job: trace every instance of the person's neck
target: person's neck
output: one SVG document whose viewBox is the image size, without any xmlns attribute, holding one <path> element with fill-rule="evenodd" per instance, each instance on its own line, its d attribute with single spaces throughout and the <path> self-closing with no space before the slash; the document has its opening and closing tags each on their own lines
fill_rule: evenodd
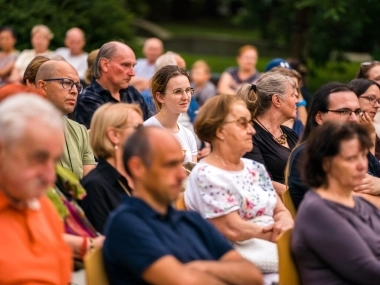
<svg viewBox="0 0 380 285">
<path fill-rule="evenodd" d="M 81 50 L 77 52 L 72 52 L 70 49 L 70 55 L 73 56 L 78 56 L 82 54 L 83 54 L 83 50 Z"/>
<path fill-rule="evenodd" d="M 47 52 L 49 50 L 39 50 L 35 49 L 35 53 L 38 54 L 42 54 Z"/>
<path fill-rule="evenodd" d="M 354 201 L 352 193 L 353 187 L 342 185 L 337 181 L 334 179 L 329 179 L 329 182 L 328 187 L 321 187 L 315 190 L 322 198 L 333 201 L 334 202 L 339 203 L 348 207 L 354 207 L 355 205 L 355 201 Z"/>
<path fill-rule="evenodd" d="M 25 200 L 21 200 L 14 197 L 10 194 L 7 188 L 7 187 L 0 183 L 0 192 L 1 192 L 6 196 L 10 203 L 10 204 L 16 208 L 21 210 L 22 209 L 28 208 L 29 202 L 31 201 Z"/>
<path fill-rule="evenodd" d="M 204 88 L 208 81 L 204 81 L 202 82 L 197 82 L 195 83 L 194 81 L 196 88 L 197 89 L 202 90 Z"/>
<path fill-rule="evenodd" d="M 244 69 L 240 68 L 239 71 L 239 75 L 242 77 L 249 77 L 256 73 L 256 68 L 248 69 Z"/>
<path fill-rule="evenodd" d="M 112 97 L 117 100 L 120 101 L 121 101 L 120 94 L 120 90 L 119 88 L 114 86 L 106 80 L 103 78 L 99 78 L 95 80 L 104 88 L 104 89 L 109 91 L 110 92 Z"/>
<path fill-rule="evenodd" d="M 135 187 L 133 192 L 133 196 L 142 200 L 146 203 L 155 211 L 162 215 L 164 215 L 167 213 L 169 205 L 163 204 L 159 202 L 151 195 L 148 192 L 144 187 L 135 181 L 133 181 Z"/>
<path fill-rule="evenodd" d="M 269 131 L 272 135 L 276 136 L 277 135 L 281 135 L 282 131 L 281 133 L 280 127 L 282 124 L 288 120 L 288 118 L 284 118 L 281 113 L 281 112 L 274 109 L 275 110 L 268 110 L 265 114 L 258 116 L 257 116 L 253 119 L 256 119 L 258 124 L 260 125 Z"/>
<path fill-rule="evenodd" d="M 225 170 L 234 171 L 241 170 L 242 166 L 242 164 L 241 157 L 245 154 L 243 153 L 238 153 L 230 148 L 226 145 L 222 143 L 214 143 L 213 145 L 213 149 L 210 155 L 205 158 L 205 162 L 209 163 L 216 166 L 220 167 Z"/>
<path fill-rule="evenodd" d="M 116 150 L 115 156 L 112 157 L 108 157 L 106 160 L 109 164 L 117 170 L 119 174 L 121 174 L 124 178 L 128 179 L 128 176 L 124 168 L 122 161 L 122 154 L 120 148 Z"/>
<path fill-rule="evenodd" d="M 14 52 L 16 50 L 13 48 L 11 49 L 4 49 L 0 52 L 6 56 Z"/>
<path fill-rule="evenodd" d="M 164 106 L 155 116 L 156 118 L 164 128 L 171 132 L 178 132 L 179 129 L 177 121 L 180 114 L 177 114 L 169 112 Z"/>
</svg>

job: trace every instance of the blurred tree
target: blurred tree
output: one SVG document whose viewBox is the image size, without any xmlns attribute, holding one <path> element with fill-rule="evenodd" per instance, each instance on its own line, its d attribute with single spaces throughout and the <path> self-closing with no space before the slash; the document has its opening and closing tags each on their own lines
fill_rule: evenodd
<svg viewBox="0 0 380 285">
<path fill-rule="evenodd" d="M 44 24 L 48 26 L 55 35 L 50 47 L 52 49 L 62 46 L 64 41 L 65 33 L 68 29 L 75 26 L 84 30 L 87 40 L 86 50 L 89 51 L 98 48 L 104 43 L 111 40 L 121 40 L 133 47 L 136 45 L 133 39 L 134 32 L 130 25 L 133 19 L 133 15 L 129 12 L 125 0 L 84 0 L 80 1 L 74 0 L 41 0 L 37 1 L 23 0 L 0 0 L 0 27 L 5 25 L 13 27 L 18 35 L 18 49 L 31 48 L 30 39 L 30 32 L 33 26 L 37 24 Z"/>
</svg>

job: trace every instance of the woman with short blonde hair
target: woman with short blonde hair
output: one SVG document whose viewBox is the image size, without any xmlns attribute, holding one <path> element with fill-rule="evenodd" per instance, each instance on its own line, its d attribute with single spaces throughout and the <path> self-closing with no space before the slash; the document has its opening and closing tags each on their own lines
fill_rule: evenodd
<svg viewBox="0 0 380 285">
<path fill-rule="evenodd" d="M 82 183 L 87 192 L 87 196 L 80 203 L 87 217 L 91 222 L 97 231 L 103 233 L 105 223 L 110 212 L 118 206 L 122 197 L 131 195 L 131 186 L 128 182 L 128 177 L 123 166 L 122 157 L 122 152 L 123 146 L 128 137 L 143 123 L 142 111 L 137 105 L 121 103 L 107 103 L 97 109 L 91 121 L 90 144 L 98 161 L 96 168 L 83 178 Z"/>
</svg>

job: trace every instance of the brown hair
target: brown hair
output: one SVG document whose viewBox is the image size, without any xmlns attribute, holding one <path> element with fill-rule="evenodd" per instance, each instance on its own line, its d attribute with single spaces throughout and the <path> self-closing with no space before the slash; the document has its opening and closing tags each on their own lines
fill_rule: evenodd
<svg viewBox="0 0 380 285">
<path fill-rule="evenodd" d="M 288 88 L 288 83 L 291 83 L 294 87 L 295 85 L 294 81 L 288 77 L 276 72 L 267 72 L 261 76 L 255 84 L 244 84 L 238 91 L 237 96 L 245 101 L 250 112 L 253 118 L 263 114 L 271 107 L 272 103 L 272 97 L 275 93 L 283 99 Z"/>
<path fill-rule="evenodd" d="M 198 60 L 194 62 L 192 66 L 192 69 L 198 69 L 198 68 L 202 69 L 207 73 L 209 74 L 211 72 L 210 67 L 207 63 L 206 61 L 202 60 Z"/>
<path fill-rule="evenodd" d="M 131 112 L 134 111 L 138 113 L 142 116 L 142 112 L 140 108 L 134 104 L 118 103 L 117 104 L 111 103 L 104 104 L 96 110 L 93 117 L 91 121 L 90 130 L 90 144 L 93 151 L 96 157 L 105 159 L 113 156 L 114 152 L 114 147 L 108 138 L 107 133 L 107 129 L 110 127 L 118 129 L 122 129 L 129 118 Z"/>
<path fill-rule="evenodd" d="M 36 56 L 28 65 L 24 73 L 23 78 L 22 80 L 23 84 L 27 85 L 27 83 L 35 85 L 36 77 L 38 71 L 42 64 L 50 60 L 48 57 L 42 56 Z"/>
<path fill-rule="evenodd" d="M 241 104 L 246 106 L 246 103 L 240 98 L 236 96 L 226 95 L 217 95 L 207 100 L 200 110 L 198 114 L 194 123 L 194 129 L 199 139 L 203 141 L 211 143 L 216 137 L 216 133 L 218 128 L 222 126 L 226 117 L 231 111 L 231 106 L 235 104 Z"/>
<path fill-rule="evenodd" d="M 88 67 L 85 73 L 85 76 L 84 81 L 87 83 L 85 84 L 89 84 L 91 83 L 91 79 L 94 74 L 93 71 L 93 65 L 96 59 L 99 52 L 99 49 L 97 49 L 92 51 L 88 54 L 87 61 Z"/>
<path fill-rule="evenodd" d="M 157 110 L 160 111 L 162 107 L 162 103 L 160 103 L 157 99 L 156 94 L 159 93 L 163 94 L 165 91 L 168 82 L 171 78 L 179 76 L 186 76 L 190 82 L 190 78 L 187 72 L 176 65 L 167 65 L 158 70 L 155 74 L 150 81 L 150 83 L 152 94 L 155 104 Z"/>
<path fill-rule="evenodd" d="M 256 47 L 252 45 L 245 45 L 241 47 L 240 47 L 237 52 L 237 57 L 239 57 L 244 53 L 249 50 L 253 50 L 257 52 L 255 53 L 258 53 L 258 51 Z"/>
<path fill-rule="evenodd" d="M 380 62 L 378 61 L 374 61 L 370 62 L 365 62 L 361 63 L 361 65 L 356 75 L 356 78 L 359 79 L 359 78 L 370 79 L 368 73 L 369 75 L 369 71 L 374 67 L 380 65 Z"/>
</svg>

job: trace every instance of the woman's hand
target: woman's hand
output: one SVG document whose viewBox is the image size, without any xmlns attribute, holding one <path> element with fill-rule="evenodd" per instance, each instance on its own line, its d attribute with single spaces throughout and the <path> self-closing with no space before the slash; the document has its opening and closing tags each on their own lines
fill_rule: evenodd
<svg viewBox="0 0 380 285">
<path fill-rule="evenodd" d="M 271 232 L 271 237 L 269 241 L 276 242 L 279 236 L 284 232 L 294 227 L 294 223 L 293 219 L 289 219 L 285 217 L 283 217 L 271 225 L 264 228 L 262 229 L 263 233 L 266 233 Z"/>
<path fill-rule="evenodd" d="M 367 173 L 365 177 L 362 181 L 362 184 L 358 186 L 357 186 L 353 189 L 355 192 L 373 195 L 378 196 L 376 195 L 380 195 L 379 182 L 380 184 L 379 178 L 372 176 L 371 175 Z"/>
<path fill-rule="evenodd" d="M 362 117 L 361 115 L 359 118 L 359 119 L 360 124 L 371 124 L 371 125 L 373 124 L 372 120 L 369 116 L 367 112 L 363 111 Z"/>
</svg>

